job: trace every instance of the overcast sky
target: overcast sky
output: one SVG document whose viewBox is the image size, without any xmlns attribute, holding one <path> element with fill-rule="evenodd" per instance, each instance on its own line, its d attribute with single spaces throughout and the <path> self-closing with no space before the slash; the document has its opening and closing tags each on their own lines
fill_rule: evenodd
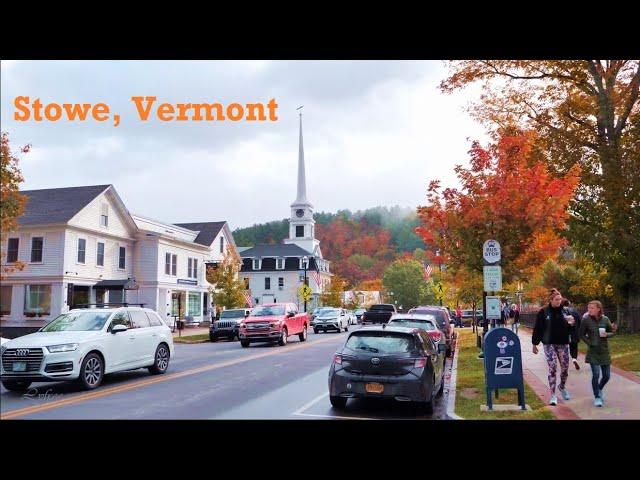
<svg viewBox="0 0 640 480">
<path fill-rule="evenodd" d="M 428 181 L 438 178 L 451 187 L 456 184 L 453 165 L 467 162 L 471 139 L 487 140 L 482 128 L 463 109 L 478 93 L 471 90 L 445 96 L 436 88 L 447 72 L 441 61 L 3 61 L 1 67 L 1 123 L 15 147 L 31 142 L 34 149 L 20 160 L 25 190 L 112 183 L 131 212 L 171 222 L 228 221 L 232 228 L 288 217 L 290 203 L 295 199 L 298 143 L 297 107 L 302 104 L 308 197 L 317 211 L 355 210 L 382 205 L 416 206 L 424 202 Z M 278 122 L 140 122 L 130 96 L 153 96 L 170 103 L 254 103 L 276 98 Z M 40 99 L 44 103 L 107 103 L 122 119 L 117 128 L 110 122 L 14 122 L 14 97 L 22 95 Z"/>
</svg>

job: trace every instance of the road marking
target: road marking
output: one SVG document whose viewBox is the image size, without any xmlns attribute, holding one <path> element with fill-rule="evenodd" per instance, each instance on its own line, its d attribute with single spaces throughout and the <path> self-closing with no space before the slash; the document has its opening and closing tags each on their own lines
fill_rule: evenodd
<svg viewBox="0 0 640 480">
<path fill-rule="evenodd" d="M 17 409 L 7 411 L 0 414 L 0 420 L 11 419 L 52 409 L 71 405 L 85 401 L 131 390 L 154 384 L 234 365 L 241 363 L 266 357 L 291 352 L 300 349 L 309 348 L 317 344 L 330 342 L 344 337 L 332 337 L 307 343 L 301 343 L 298 345 L 292 345 L 285 349 L 280 349 L 250 356 L 196 368 L 176 373 L 165 375 L 130 383 L 124 385 L 101 389 L 77 395 L 71 398 L 58 400 L 43 404 Z"/>
<path fill-rule="evenodd" d="M 294 412 L 292 415 L 300 414 L 300 412 L 301 412 L 308 409 L 313 405 L 316 403 L 329 395 L 329 391 L 325 393 L 312 400 Z"/>
<path fill-rule="evenodd" d="M 447 396 L 447 400 L 446 415 L 452 419 L 457 420 L 461 420 L 465 419 L 459 416 L 455 412 L 455 407 L 457 375 L 457 367 L 459 352 L 459 337 L 456 341 L 456 346 L 454 352 L 454 356 L 451 368 L 451 371 Z"/>
</svg>

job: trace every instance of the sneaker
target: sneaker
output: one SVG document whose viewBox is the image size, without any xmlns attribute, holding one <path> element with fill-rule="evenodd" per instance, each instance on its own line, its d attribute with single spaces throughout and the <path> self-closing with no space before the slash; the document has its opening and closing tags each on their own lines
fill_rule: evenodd
<svg viewBox="0 0 640 480">
<path fill-rule="evenodd" d="M 573 363 L 576 370 L 580 370 L 580 366 L 577 360 L 578 359 L 573 359 Z"/>
<path fill-rule="evenodd" d="M 605 397 L 604 392 L 603 390 L 599 390 L 599 397 L 603 402 L 605 401 Z"/>
<path fill-rule="evenodd" d="M 569 393 L 566 389 L 559 389 L 562 396 L 564 400 L 570 400 L 571 397 Z"/>
<path fill-rule="evenodd" d="M 556 406 L 558 402 L 557 397 L 555 394 L 553 396 L 552 394 L 549 404 L 553 406 Z"/>
<path fill-rule="evenodd" d="M 596 398 L 594 401 L 594 406 L 599 407 L 603 407 L 603 402 L 601 398 Z"/>
</svg>

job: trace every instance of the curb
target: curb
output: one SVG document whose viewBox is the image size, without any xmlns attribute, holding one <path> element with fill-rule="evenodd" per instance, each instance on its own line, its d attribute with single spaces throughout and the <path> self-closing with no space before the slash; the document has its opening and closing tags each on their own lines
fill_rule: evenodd
<svg viewBox="0 0 640 480">
<path fill-rule="evenodd" d="M 451 375 L 449 385 L 449 391 L 447 401 L 447 405 L 446 414 L 449 419 L 454 420 L 464 420 L 464 418 L 459 416 L 455 413 L 456 383 L 457 375 L 457 367 L 459 348 L 459 343 L 456 339 L 456 344 L 454 352 L 452 365 L 451 370 Z"/>
</svg>

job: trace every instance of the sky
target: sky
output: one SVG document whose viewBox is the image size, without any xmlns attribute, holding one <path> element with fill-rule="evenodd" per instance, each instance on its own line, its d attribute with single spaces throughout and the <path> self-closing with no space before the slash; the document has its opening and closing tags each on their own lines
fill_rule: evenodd
<svg viewBox="0 0 640 480">
<path fill-rule="evenodd" d="M 296 194 L 298 143 L 298 107 L 302 105 L 308 199 L 317 211 L 358 210 L 381 205 L 414 207 L 424 204 L 428 182 L 439 178 L 445 186 L 457 186 L 453 166 L 467 163 L 471 140 L 488 141 L 483 128 L 464 110 L 479 94 L 473 88 L 445 96 L 437 87 L 448 71 L 442 61 L 2 61 L 0 65 L 1 127 L 10 137 L 12 148 L 31 143 L 32 150 L 19 158 L 24 180 L 22 190 L 112 183 L 131 212 L 173 223 L 227 220 L 232 229 L 288 217 Z M 158 103 L 266 103 L 272 98 L 276 99 L 278 122 L 183 122 L 139 121 L 131 96 L 156 96 Z M 105 103 L 122 118 L 117 128 L 112 122 L 14 121 L 14 99 L 19 95 L 44 103 Z"/>
</svg>

